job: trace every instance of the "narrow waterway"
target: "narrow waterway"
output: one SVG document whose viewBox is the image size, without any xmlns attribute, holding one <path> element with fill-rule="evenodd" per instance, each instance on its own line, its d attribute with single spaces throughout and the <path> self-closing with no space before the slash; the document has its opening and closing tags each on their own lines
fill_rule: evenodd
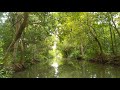
<svg viewBox="0 0 120 90">
<path fill-rule="evenodd" d="M 55 63 L 52 65 L 51 66 L 47 64 L 47 65 L 40 63 L 36 65 L 34 65 L 28 69 L 24 71 L 16 73 L 15 73 L 13 77 L 16 78 L 120 78 L 120 67 L 117 67 L 109 65 L 96 64 L 85 61 L 78 62 L 74 60 L 71 62 L 66 62 L 65 64 L 58 66 L 57 63 Z"/>
<path fill-rule="evenodd" d="M 55 41 L 54 39 L 54 43 L 52 47 L 53 49 L 51 53 L 52 53 L 54 58 L 51 60 L 50 61 L 52 62 L 50 66 L 50 64 L 40 63 L 37 64 L 30 67 L 24 71 L 16 73 L 13 76 L 13 78 L 120 78 L 120 67 L 117 67 L 109 65 L 105 65 L 93 63 L 91 63 L 87 61 L 79 61 L 79 62 L 76 60 L 72 60 L 64 59 L 64 60 L 62 59 L 62 55 L 61 54 L 57 48 L 57 43 L 59 42 L 58 33 L 57 29 L 56 28 L 56 32 L 57 33 L 53 34 Z M 63 61 L 63 63 L 61 64 L 60 65 L 60 61 Z"/>
</svg>

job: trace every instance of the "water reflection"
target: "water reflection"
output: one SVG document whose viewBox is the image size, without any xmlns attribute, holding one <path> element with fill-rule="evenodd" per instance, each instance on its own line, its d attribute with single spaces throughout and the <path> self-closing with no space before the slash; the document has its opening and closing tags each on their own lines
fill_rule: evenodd
<svg viewBox="0 0 120 90">
<path fill-rule="evenodd" d="M 120 78 L 120 67 L 117 67 L 108 65 L 96 64 L 83 61 L 81 62 L 77 62 L 74 60 L 73 59 L 72 64 L 67 62 L 67 63 L 64 64 L 59 66 L 58 65 L 57 63 L 53 63 L 52 66 L 46 65 L 41 64 L 43 63 L 36 65 L 35 65 L 29 68 L 29 69 L 22 72 L 17 73 L 13 76 L 19 78 Z"/>
<path fill-rule="evenodd" d="M 120 67 L 116 67 L 108 65 L 96 64 L 88 62 L 83 61 L 78 63 L 73 61 L 74 64 L 67 64 L 59 66 L 59 77 L 62 78 L 120 78 Z"/>
<path fill-rule="evenodd" d="M 34 65 L 24 71 L 20 72 L 14 74 L 13 78 L 54 78 L 54 74 L 55 72 L 53 67 L 52 67 L 48 64 L 38 63 L 40 64 Z"/>
<path fill-rule="evenodd" d="M 58 64 L 59 63 L 55 62 L 51 65 L 54 67 L 55 71 L 55 75 L 54 75 L 57 79 L 59 77 L 58 74 Z"/>
</svg>

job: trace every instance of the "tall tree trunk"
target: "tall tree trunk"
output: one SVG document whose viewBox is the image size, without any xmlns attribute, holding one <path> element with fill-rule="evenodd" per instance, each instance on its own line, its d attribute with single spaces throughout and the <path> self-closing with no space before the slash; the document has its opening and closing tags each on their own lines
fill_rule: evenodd
<svg viewBox="0 0 120 90">
<path fill-rule="evenodd" d="M 102 32 L 104 40 L 103 41 L 104 43 L 103 45 L 106 49 L 105 45 L 106 47 L 106 39 L 104 35 L 105 35 L 105 31 L 103 27 L 102 26 L 103 34 Z"/>
<path fill-rule="evenodd" d="M 113 38 L 114 42 L 115 54 L 117 54 L 117 45 L 115 32 L 113 29 Z"/>
<path fill-rule="evenodd" d="M 110 34 L 111 38 L 111 44 L 112 52 L 115 56 L 114 46 L 113 41 L 113 37 L 111 28 L 111 24 L 109 23 Z"/>
</svg>

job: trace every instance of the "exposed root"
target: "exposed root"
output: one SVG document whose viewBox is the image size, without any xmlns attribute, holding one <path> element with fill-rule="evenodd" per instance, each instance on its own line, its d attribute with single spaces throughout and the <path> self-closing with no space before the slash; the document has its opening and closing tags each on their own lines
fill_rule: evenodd
<svg viewBox="0 0 120 90">
<path fill-rule="evenodd" d="M 17 72 L 25 70 L 25 66 L 24 65 L 19 63 L 16 63 L 12 65 L 14 71 Z"/>
</svg>

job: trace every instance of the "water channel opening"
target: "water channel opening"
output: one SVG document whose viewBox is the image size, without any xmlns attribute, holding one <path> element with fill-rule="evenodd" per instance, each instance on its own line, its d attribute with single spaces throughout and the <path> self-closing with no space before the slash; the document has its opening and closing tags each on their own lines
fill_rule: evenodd
<svg viewBox="0 0 120 90">
<path fill-rule="evenodd" d="M 57 48 L 57 43 L 59 42 L 58 33 L 59 35 L 58 30 L 59 29 L 56 29 L 56 33 L 53 34 L 54 40 L 54 45 L 52 46 L 53 50 L 52 49 L 53 54 L 53 58 L 54 56 L 51 66 L 54 67 L 55 71 L 55 75 L 53 76 L 58 77 L 60 76 L 57 75 L 59 71 L 58 70 L 59 63 L 62 57 L 61 53 L 60 52 Z"/>
</svg>

